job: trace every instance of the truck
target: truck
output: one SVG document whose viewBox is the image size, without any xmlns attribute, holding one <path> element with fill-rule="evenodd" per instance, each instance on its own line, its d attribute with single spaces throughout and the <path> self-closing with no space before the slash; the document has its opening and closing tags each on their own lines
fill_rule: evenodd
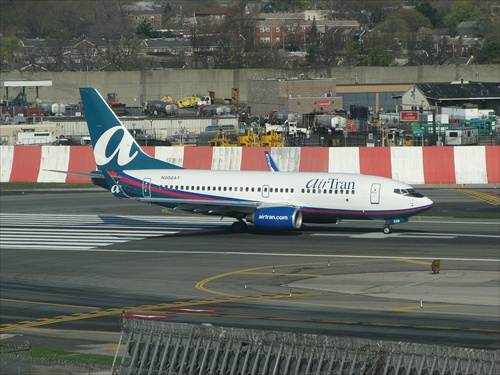
<svg viewBox="0 0 500 375">
<path fill-rule="evenodd" d="M 343 131 L 347 126 L 347 119 L 344 117 L 336 115 L 324 115 L 316 118 L 316 127 L 319 133 L 332 133 L 335 131 Z"/>
<path fill-rule="evenodd" d="M 455 127 L 457 128 L 452 128 L 445 130 L 445 145 L 453 146 L 466 145 L 478 145 L 479 131 L 476 127 Z"/>
<path fill-rule="evenodd" d="M 62 103 L 44 102 L 38 104 L 38 108 L 42 108 L 44 111 L 45 115 L 54 116 L 64 116 L 66 111 L 66 104 Z"/>
<path fill-rule="evenodd" d="M 124 116 L 128 114 L 128 112 L 126 109 L 126 105 L 122 103 L 118 100 L 118 95 L 115 93 L 108 93 L 107 96 L 107 102 L 110 107 L 114 113 L 118 116 Z"/>
<path fill-rule="evenodd" d="M 53 136 L 52 132 L 48 131 L 31 131 L 26 129 L 16 132 L 15 137 L 15 145 L 45 145 L 53 143 Z"/>
<path fill-rule="evenodd" d="M 177 104 L 179 108 L 191 108 L 196 106 L 197 104 L 201 99 L 200 97 L 194 96 L 187 96 L 177 101 Z"/>
<path fill-rule="evenodd" d="M 264 125 L 266 134 L 273 131 L 283 134 L 287 136 L 287 138 L 296 138 L 309 139 L 311 134 L 310 129 L 304 125 L 303 125 L 301 116 L 298 113 L 289 111 L 272 111 L 269 115 L 269 120 Z"/>
<path fill-rule="evenodd" d="M 207 105 L 200 105 L 198 108 L 198 116 L 206 117 L 221 116 L 227 116 L 231 114 L 231 107 L 229 106 Z"/>
<path fill-rule="evenodd" d="M 179 108 L 177 104 L 172 102 L 167 102 L 160 100 L 154 100 L 147 102 L 144 108 L 144 112 L 149 115 L 152 116 L 165 115 L 173 117 L 177 115 Z"/>
<path fill-rule="evenodd" d="M 203 105 L 207 106 L 212 104 L 212 98 L 209 96 L 204 96 L 196 103 L 197 107 L 203 106 Z"/>
</svg>

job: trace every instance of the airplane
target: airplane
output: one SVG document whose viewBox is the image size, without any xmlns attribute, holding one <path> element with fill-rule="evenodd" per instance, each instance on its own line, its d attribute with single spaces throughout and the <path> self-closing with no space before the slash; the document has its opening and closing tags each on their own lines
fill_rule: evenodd
<svg viewBox="0 0 500 375">
<path fill-rule="evenodd" d="M 79 88 L 98 170 L 91 173 L 93 183 L 107 189 L 116 197 L 164 207 L 177 211 L 235 218 L 231 230 L 235 233 L 247 232 L 247 223 L 253 223 L 257 229 L 288 230 L 299 230 L 303 223 L 338 223 L 342 220 L 384 220 L 383 233 L 392 234 L 392 225 L 407 222 L 410 217 L 423 213 L 433 207 L 433 202 L 405 183 L 383 177 L 358 174 L 314 172 L 287 172 L 279 170 L 268 152 L 265 156 L 270 171 L 223 171 L 187 169 L 150 156 L 144 152 L 95 88 Z"/>
</svg>

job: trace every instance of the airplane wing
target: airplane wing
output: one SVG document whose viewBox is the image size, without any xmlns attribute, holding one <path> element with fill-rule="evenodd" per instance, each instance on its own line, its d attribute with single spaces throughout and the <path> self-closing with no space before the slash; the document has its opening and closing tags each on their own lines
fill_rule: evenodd
<svg viewBox="0 0 500 375">
<path fill-rule="evenodd" d="M 171 198 L 157 198 L 143 197 L 135 199 L 141 202 L 171 207 L 174 210 L 197 213 L 214 214 L 218 214 L 228 216 L 237 216 L 237 214 L 242 214 L 246 215 L 255 212 L 258 208 L 279 207 L 295 207 L 287 203 L 277 203 L 269 204 L 257 201 L 244 201 L 222 200 L 200 200 Z"/>
</svg>

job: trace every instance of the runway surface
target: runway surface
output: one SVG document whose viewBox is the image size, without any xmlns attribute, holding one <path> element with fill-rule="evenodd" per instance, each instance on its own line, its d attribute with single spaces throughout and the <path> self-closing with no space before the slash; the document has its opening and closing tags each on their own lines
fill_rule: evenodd
<svg viewBox="0 0 500 375">
<path fill-rule="evenodd" d="M 251 229 L 245 234 L 231 234 L 231 220 L 201 216 L 175 215 L 155 207 L 114 198 L 102 190 L 71 191 L 2 192 L 0 222 L 0 262 L 1 272 L 0 305 L 0 338 L 11 342 L 28 341 L 37 346 L 112 354 L 117 349 L 121 312 L 165 317 L 172 321 L 323 334 L 490 349 L 500 349 L 500 209 L 498 189 L 418 189 L 437 204 L 427 216 L 417 217 L 408 223 L 396 226 L 392 235 L 383 235 L 381 222 L 344 221 L 338 225 L 308 225 L 299 231 L 278 233 Z M 440 273 L 432 273 L 433 260 L 440 260 Z"/>
</svg>

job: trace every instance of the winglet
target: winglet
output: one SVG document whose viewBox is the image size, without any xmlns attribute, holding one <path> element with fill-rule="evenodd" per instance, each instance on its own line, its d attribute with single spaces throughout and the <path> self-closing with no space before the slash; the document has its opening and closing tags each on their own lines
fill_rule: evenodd
<svg viewBox="0 0 500 375">
<path fill-rule="evenodd" d="M 271 155 L 268 151 L 265 151 L 266 163 L 267 161 L 269 171 L 274 172 L 278 172 L 279 170 Z"/>
</svg>

